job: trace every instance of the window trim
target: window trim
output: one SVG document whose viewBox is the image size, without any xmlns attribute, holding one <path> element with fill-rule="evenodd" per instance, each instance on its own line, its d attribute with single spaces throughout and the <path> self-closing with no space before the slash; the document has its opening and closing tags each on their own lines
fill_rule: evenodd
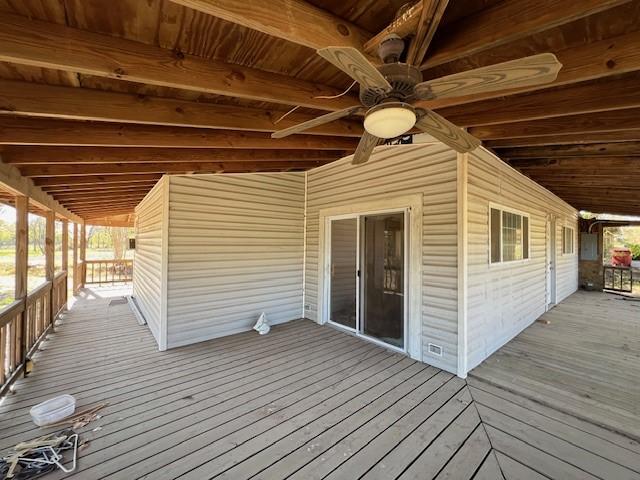
<svg viewBox="0 0 640 480">
<path fill-rule="evenodd" d="M 497 268 L 528 263 L 531 261 L 532 254 L 531 243 L 531 232 L 532 228 L 531 221 L 531 214 L 493 202 L 489 202 L 487 219 L 488 233 L 488 263 L 490 268 Z M 528 257 L 526 258 L 515 260 L 503 260 L 502 239 L 502 212 L 505 212 L 518 215 L 522 217 L 526 217 L 528 221 L 527 241 L 528 251 Z M 500 229 L 499 229 L 501 238 L 500 251 L 500 261 L 496 262 L 493 262 L 491 256 L 492 245 L 491 212 L 492 209 L 496 209 L 500 211 Z"/>
<path fill-rule="evenodd" d="M 571 256 L 576 255 L 576 230 L 573 226 L 567 225 L 566 223 L 561 226 L 561 256 Z M 564 230 L 565 228 L 571 230 L 572 244 L 572 252 L 565 252 L 565 243 Z"/>
</svg>

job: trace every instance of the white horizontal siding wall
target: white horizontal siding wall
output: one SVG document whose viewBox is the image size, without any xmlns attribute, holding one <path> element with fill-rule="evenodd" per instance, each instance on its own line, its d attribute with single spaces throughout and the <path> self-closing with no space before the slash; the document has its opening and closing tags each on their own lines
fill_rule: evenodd
<svg viewBox="0 0 640 480">
<path fill-rule="evenodd" d="M 556 216 L 557 262 L 557 281 L 558 301 L 575 291 L 578 284 L 578 266 L 577 255 L 561 256 L 561 228 L 562 224 L 571 225 L 577 230 L 577 211 L 572 207 L 539 185 L 510 167 L 489 152 L 481 148 L 469 155 L 468 168 L 468 243 L 467 316 L 468 370 L 475 366 L 537 319 L 546 310 L 547 254 L 547 217 Z M 530 214 L 530 260 L 523 262 L 489 265 L 489 206 L 490 202 Z"/>
<path fill-rule="evenodd" d="M 135 209 L 136 219 L 136 246 L 134 256 L 133 283 L 133 295 L 139 308 L 144 316 L 151 331 L 161 348 L 164 335 L 162 318 L 163 314 L 162 310 L 163 300 L 162 283 L 165 276 L 163 266 L 166 262 L 166 253 L 163 255 L 163 228 L 166 222 L 166 176 L 156 184 Z"/>
<path fill-rule="evenodd" d="M 457 246 L 456 153 L 441 144 L 433 145 L 380 147 L 365 165 L 352 166 L 349 158 L 307 172 L 307 211 L 305 309 L 307 318 L 318 320 L 319 213 L 321 209 L 418 194 L 423 195 L 422 240 L 422 355 L 425 362 L 455 373 L 457 366 Z M 440 357 L 428 354 L 427 346 L 429 342 L 443 346 L 444 355 Z"/>
<path fill-rule="evenodd" d="M 279 323 L 301 317 L 304 231 L 304 173 L 299 173 L 171 176 L 169 187 L 168 316 L 168 347 L 174 347 L 249 330 L 263 310 L 271 323 Z"/>
</svg>

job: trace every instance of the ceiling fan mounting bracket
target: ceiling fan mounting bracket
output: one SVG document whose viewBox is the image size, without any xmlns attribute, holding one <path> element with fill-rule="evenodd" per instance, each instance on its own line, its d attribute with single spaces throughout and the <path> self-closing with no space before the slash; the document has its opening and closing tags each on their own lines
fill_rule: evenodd
<svg viewBox="0 0 640 480">
<path fill-rule="evenodd" d="M 404 40 L 396 34 L 389 34 L 381 41 L 378 47 L 378 55 L 384 64 L 395 63 L 399 61 L 405 47 Z"/>
<path fill-rule="evenodd" d="M 360 88 L 360 101 L 366 107 L 372 107 L 382 102 L 387 99 L 393 99 L 396 101 L 407 102 L 415 98 L 415 86 L 422 81 L 422 74 L 419 69 L 411 65 L 403 63 L 388 63 L 380 66 L 378 69 L 393 88 L 388 91 L 376 88 Z"/>
</svg>

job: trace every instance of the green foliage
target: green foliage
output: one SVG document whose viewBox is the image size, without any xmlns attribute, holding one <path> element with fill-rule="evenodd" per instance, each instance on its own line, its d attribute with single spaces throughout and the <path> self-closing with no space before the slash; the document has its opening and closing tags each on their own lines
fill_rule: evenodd
<svg viewBox="0 0 640 480">
<path fill-rule="evenodd" d="M 627 246 L 631 251 L 633 260 L 640 260 L 640 244 L 628 244 Z"/>
</svg>

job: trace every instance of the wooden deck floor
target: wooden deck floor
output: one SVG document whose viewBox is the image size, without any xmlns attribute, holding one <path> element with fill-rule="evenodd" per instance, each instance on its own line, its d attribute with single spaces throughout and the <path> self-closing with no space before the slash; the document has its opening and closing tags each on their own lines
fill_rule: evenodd
<svg viewBox="0 0 640 480">
<path fill-rule="evenodd" d="M 640 444 L 619 435 L 482 382 L 469 385 L 459 378 L 327 327 L 301 320 L 275 327 L 267 337 L 250 332 L 160 353 L 145 327 L 138 326 L 127 305 L 113 305 L 99 294 L 78 301 L 39 355 L 34 373 L 16 384 L 17 391 L 0 405 L 0 449 L 46 432 L 33 426 L 28 415 L 29 406 L 61 392 L 75 394 L 80 408 L 109 401 L 102 418 L 84 428 L 82 434 L 90 443 L 81 453 L 74 479 L 199 479 L 212 478 L 245 479 L 433 479 L 640 479 Z M 58 472 L 45 477 L 52 479 L 70 477 Z"/>
<path fill-rule="evenodd" d="M 525 396 L 555 408 L 640 439 L 640 301 L 628 301 L 617 295 L 579 291 L 540 318 L 549 324 L 536 322 L 471 372 L 472 377 Z"/>
</svg>

